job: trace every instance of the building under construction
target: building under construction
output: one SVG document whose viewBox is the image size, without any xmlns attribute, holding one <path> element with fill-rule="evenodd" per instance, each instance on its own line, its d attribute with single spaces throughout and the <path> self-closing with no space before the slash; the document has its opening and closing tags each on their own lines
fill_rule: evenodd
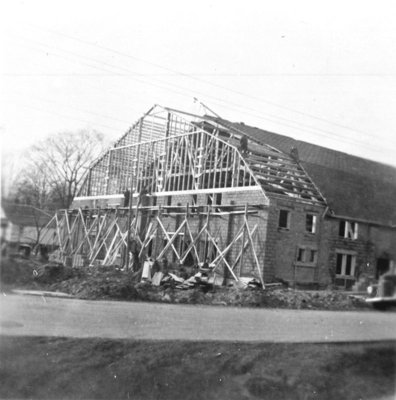
<svg viewBox="0 0 396 400">
<path fill-rule="evenodd" d="M 262 282 L 283 281 L 294 284 L 322 287 L 332 283 L 342 287 L 350 287 L 361 274 L 380 275 L 390 268 L 396 259 L 396 168 L 317 146 L 239 123 L 233 123 L 211 115 L 200 116 L 156 105 L 144 115 L 104 154 L 90 166 L 78 196 L 68 210 L 60 210 L 51 221 L 56 226 L 60 258 L 73 266 L 99 265 L 115 265 L 133 268 L 146 257 L 166 261 L 176 270 L 182 266 L 200 265 L 206 262 L 210 265 L 215 282 L 220 283 L 252 276 Z"/>
</svg>

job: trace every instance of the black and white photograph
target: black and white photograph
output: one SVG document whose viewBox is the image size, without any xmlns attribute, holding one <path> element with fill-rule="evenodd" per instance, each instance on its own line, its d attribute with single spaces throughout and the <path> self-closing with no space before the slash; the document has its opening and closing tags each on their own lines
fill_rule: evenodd
<svg viewBox="0 0 396 400">
<path fill-rule="evenodd" d="M 100 0 L 3 0 L 0 4 L 1 25 L 0 84 L 1 192 L 0 225 L 0 399 L 59 400 L 123 399 L 140 400 L 395 400 L 396 396 L 396 7 L 393 1 L 233 0 L 169 1 Z"/>
</svg>

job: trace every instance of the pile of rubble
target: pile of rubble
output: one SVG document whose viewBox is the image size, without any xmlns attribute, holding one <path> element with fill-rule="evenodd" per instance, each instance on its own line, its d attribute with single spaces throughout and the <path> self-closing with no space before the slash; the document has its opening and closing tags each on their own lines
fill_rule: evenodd
<svg viewBox="0 0 396 400">
<path fill-rule="evenodd" d="M 214 267 L 207 262 L 201 264 L 193 267 L 184 267 L 169 268 L 166 259 L 160 262 L 151 260 L 149 257 L 143 264 L 141 276 L 141 281 L 149 283 L 155 286 L 171 287 L 183 290 L 199 287 L 204 291 L 207 291 L 214 286 L 221 286 L 228 283 L 221 274 L 216 273 Z M 254 278 L 241 278 L 238 282 L 232 281 L 231 286 L 235 285 L 240 288 L 258 288 L 262 287 L 260 281 Z"/>
<path fill-rule="evenodd" d="M 213 279 L 201 271 L 186 279 L 179 276 L 172 272 L 167 273 L 159 272 L 154 273 L 151 279 L 141 278 L 135 273 L 107 267 L 86 268 L 83 274 L 64 281 L 52 284 L 49 289 L 68 293 L 84 299 L 111 299 L 141 301 L 187 304 L 217 305 L 227 306 L 298 309 L 327 310 L 352 310 L 368 308 L 363 298 L 344 292 L 331 290 L 325 291 L 307 291 L 290 289 L 278 284 L 266 286 L 265 290 L 260 289 L 260 284 L 255 278 L 229 286 L 214 285 Z"/>
<path fill-rule="evenodd" d="M 353 310 L 367 308 L 363 298 L 344 292 L 331 290 L 325 291 L 303 291 L 291 289 L 279 284 L 268 284 L 263 291 L 257 279 L 243 279 L 239 282 L 235 282 L 230 286 L 224 286 L 215 279 L 210 268 L 201 268 L 197 270 L 178 273 L 173 269 L 147 272 L 147 268 L 138 272 L 128 271 L 112 266 L 105 266 L 81 268 L 72 268 L 56 263 L 40 264 L 27 260 L 13 260 L 2 265 L 1 271 L 2 291 L 7 287 L 18 289 L 36 289 L 63 292 L 84 299 L 108 299 L 193 304 L 272 308 L 331 310 Z"/>
</svg>

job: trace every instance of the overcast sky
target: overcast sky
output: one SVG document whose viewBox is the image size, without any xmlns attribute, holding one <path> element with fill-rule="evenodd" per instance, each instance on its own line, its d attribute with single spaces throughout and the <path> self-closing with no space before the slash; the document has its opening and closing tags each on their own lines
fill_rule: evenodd
<svg viewBox="0 0 396 400">
<path fill-rule="evenodd" d="M 391 1 L 205 1 L 27 1 L 14 1 L 1 2 L 3 22 L 1 109 L 2 148 L 5 153 L 20 151 L 48 135 L 67 130 L 93 129 L 103 132 L 112 141 L 121 136 L 153 103 L 199 113 L 203 112 L 192 99 L 196 97 L 224 118 L 248 124 L 303 140 L 396 166 L 396 8 Z"/>
</svg>

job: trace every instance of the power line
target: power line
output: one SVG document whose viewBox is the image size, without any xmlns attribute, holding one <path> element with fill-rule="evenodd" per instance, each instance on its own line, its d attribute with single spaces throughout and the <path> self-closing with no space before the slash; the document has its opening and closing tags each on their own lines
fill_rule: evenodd
<svg viewBox="0 0 396 400">
<path fill-rule="evenodd" d="M 53 111 L 29 105 L 20 103 L 21 107 L 29 108 L 37 111 L 44 112 L 50 114 L 59 116 L 63 118 L 70 119 L 71 119 L 89 124 L 95 126 L 100 126 L 106 128 L 106 129 L 115 130 L 114 127 L 109 126 L 101 123 L 97 123 L 95 122 L 82 119 L 66 115 Z"/>
<path fill-rule="evenodd" d="M 337 74 L 317 73 L 198 73 L 190 72 L 188 77 L 198 77 L 202 76 L 209 77 L 238 77 L 242 78 L 271 77 L 396 77 L 396 74 L 392 73 L 367 73 L 353 74 L 341 73 Z M 117 76 L 125 77 L 132 76 L 155 77 L 157 76 L 162 77 L 178 77 L 181 75 L 177 73 L 115 73 L 90 74 L 88 73 L 44 73 L 40 74 L 36 73 L 19 73 L 5 72 L 0 75 L 10 77 L 21 77 L 25 76 L 29 77 L 40 76 L 98 76 L 104 77 L 108 76 L 112 77 Z"/>
<path fill-rule="evenodd" d="M 96 116 L 97 116 L 101 118 L 110 119 L 120 123 L 126 124 L 130 124 L 130 121 L 123 120 L 109 116 L 105 115 L 101 113 L 96 113 L 94 112 L 69 105 L 62 104 L 58 102 L 54 102 L 53 100 L 47 100 L 42 98 L 38 96 L 34 96 L 39 100 L 47 103 L 60 105 L 63 107 L 67 107 L 75 110 Z"/>
<path fill-rule="evenodd" d="M 340 141 L 348 143 L 356 144 L 356 140 L 352 141 L 347 139 L 343 136 L 337 134 L 323 129 L 304 124 L 285 118 L 269 114 L 269 118 L 261 115 L 247 113 L 250 115 L 263 120 L 268 120 L 284 126 L 299 130 L 305 129 L 303 131 L 309 130 L 314 133 L 330 138 L 338 137 Z M 188 91 L 189 90 L 179 85 L 171 84 L 158 80 L 156 80 L 168 86 L 167 87 L 139 79 L 133 79 L 138 82 L 165 89 L 184 96 L 192 97 L 192 93 L 186 94 L 168 87 L 178 87 L 184 91 Z M 104 64 L 113 69 L 114 68 L 130 72 L 130 69 L 118 66 L 105 62 L 99 61 L 91 57 L 83 56 L 80 54 L 66 50 L 57 47 L 56 50 L 69 54 L 76 57 L 87 59 L 101 65 Z M 227 104 L 233 104 L 238 109 L 243 108 L 251 110 L 255 112 L 260 112 L 259 110 L 255 110 L 251 108 L 227 101 L 205 93 L 199 92 L 195 92 L 205 96 Z M 78 60 L 78 63 L 99 70 L 114 73 L 114 72 L 105 68 L 90 64 L 88 64 Z M 50 48 L 52 47 L 37 41 L 33 41 L 28 39 L 28 41 Z M 361 147 L 372 148 L 372 145 L 368 145 L 362 142 Z M 62 58 L 66 58 L 64 56 L 54 54 L 54 55 Z M 288 123 L 280 122 L 275 120 L 280 120 L 290 122 Z M 230 108 L 232 107 L 223 105 L 221 107 Z M 290 125 L 291 122 L 294 125 Z M 318 132 L 324 132 L 321 134 Z"/>
<path fill-rule="evenodd" d="M 356 143 L 345 139 L 343 136 L 326 130 L 281 117 L 269 114 L 266 114 L 270 117 L 263 117 L 261 113 L 260 116 L 253 114 L 249 114 L 262 120 L 268 120 L 287 127 L 299 130 L 303 128 L 304 130 L 308 129 L 315 133 L 324 132 L 326 137 L 337 137 L 342 141 L 350 143 Z M 60 51 L 73 56 L 83 58 L 101 65 L 104 64 L 113 69 L 119 69 L 125 71 L 130 71 L 130 69 L 98 60 L 94 58 L 81 55 L 77 53 L 57 47 L 55 51 Z M 171 84 L 157 79 L 156 81 L 168 86 L 160 85 L 140 79 L 134 79 L 135 81 L 168 90 L 181 95 L 191 97 L 192 93 L 186 94 L 168 87 L 170 86 L 176 87 L 184 91 L 189 90 L 179 85 Z M 194 94 L 199 94 L 216 100 L 226 104 L 231 104 L 240 109 L 241 107 L 252 110 L 255 112 L 260 112 L 260 111 L 228 101 L 219 98 L 202 92 L 197 92 Z M 99 67 L 95 65 L 84 63 L 79 60 L 78 63 L 85 65 L 98 70 L 109 71 L 107 68 Z M 28 39 L 28 41 L 50 48 L 54 47 L 46 44 Z M 362 146 L 370 148 L 372 147 L 363 143 L 362 143 Z M 289 123 L 286 124 L 275 120 L 285 121 Z M 64 56 L 53 54 L 56 56 L 63 58 Z M 222 107 L 231 108 L 226 106 Z M 294 125 L 290 125 L 291 122 Z"/>
<path fill-rule="evenodd" d="M 196 76 L 173 69 L 132 55 L 92 42 L 50 29 L 44 29 L 32 24 L 30 25 L 36 29 L 49 32 L 87 45 L 96 47 L 118 55 L 136 60 L 176 74 L 182 76 L 205 83 L 212 86 L 243 96 L 289 111 L 327 123 L 345 129 L 370 136 L 367 132 L 338 123 L 334 122 L 322 117 L 320 117 L 294 109 L 290 107 L 284 106 L 271 101 L 254 96 L 220 85 L 202 79 Z"/>
</svg>

